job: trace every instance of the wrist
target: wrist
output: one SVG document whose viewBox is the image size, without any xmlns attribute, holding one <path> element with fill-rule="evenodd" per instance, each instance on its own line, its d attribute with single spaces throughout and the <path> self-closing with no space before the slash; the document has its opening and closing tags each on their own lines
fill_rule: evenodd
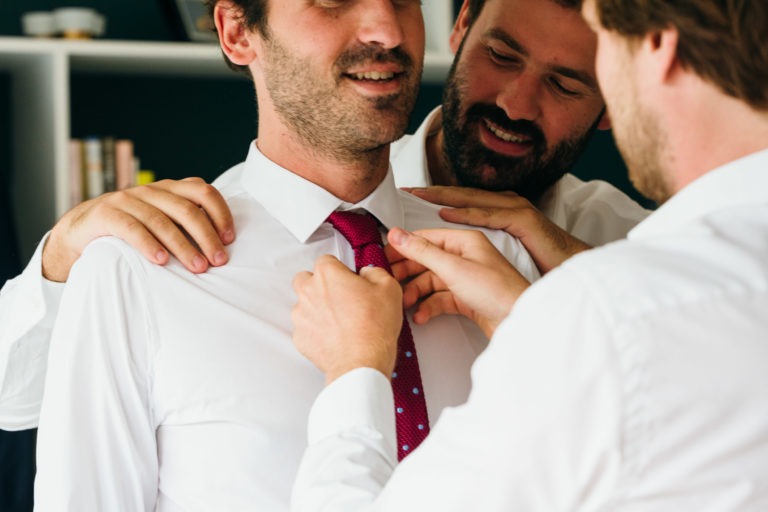
<svg viewBox="0 0 768 512">
<path fill-rule="evenodd" d="M 369 368 L 380 372 L 390 381 L 394 369 L 394 362 L 391 363 L 370 359 L 368 360 L 349 361 L 336 365 L 325 372 L 325 384 L 328 385 L 337 379 L 354 370 L 361 368 Z"/>
<path fill-rule="evenodd" d="M 59 243 L 55 226 L 44 244 L 42 252 L 41 265 L 41 272 L 43 277 L 50 281 L 62 283 L 66 281 L 72 264 L 77 256 L 72 257 L 64 247 Z"/>
</svg>

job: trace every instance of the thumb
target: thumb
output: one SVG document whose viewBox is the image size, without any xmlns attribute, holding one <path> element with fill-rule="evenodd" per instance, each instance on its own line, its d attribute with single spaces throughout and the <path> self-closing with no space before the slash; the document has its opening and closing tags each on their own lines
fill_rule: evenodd
<svg viewBox="0 0 768 512">
<path fill-rule="evenodd" d="M 388 234 L 388 240 L 402 256 L 423 266 L 430 270 L 442 278 L 446 275 L 450 275 L 454 270 L 457 263 L 461 258 L 442 249 L 425 238 L 407 231 L 400 228 L 392 228 Z"/>
<path fill-rule="evenodd" d="M 359 272 L 359 276 L 363 278 L 370 283 L 375 284 L 383 284 L 389 281 L 395 279 L 384 268 L 378 267 L 362 267 Z"/>
</svg>

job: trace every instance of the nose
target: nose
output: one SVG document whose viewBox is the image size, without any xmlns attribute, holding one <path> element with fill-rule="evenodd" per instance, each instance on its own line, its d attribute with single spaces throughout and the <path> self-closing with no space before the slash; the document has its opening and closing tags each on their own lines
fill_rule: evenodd
<svg viewBox="0 0 768 512">
<path fill-rule="evenodd" d="M 361 11 L 358 39 L 365 44 L 375 44 L 388 49 L 394 48 L 403 44 L 404 34 L 401 17 L 403 12 L 397 9 L 392 0 L 366 0 L 359 3 Z"/>
<path fill-rule="evenodd" d="M 535 121 L 539 116 L 541 112 L 541 107 L 540 103 L 542 91 L 540 79 L 532 73 L 522 70 L 510 77 L 504 88 L 497 97 L 496 105 L 504 110 L 507 115 L 510 119 L 523 119 L 531 121 Z"/>
</svg>

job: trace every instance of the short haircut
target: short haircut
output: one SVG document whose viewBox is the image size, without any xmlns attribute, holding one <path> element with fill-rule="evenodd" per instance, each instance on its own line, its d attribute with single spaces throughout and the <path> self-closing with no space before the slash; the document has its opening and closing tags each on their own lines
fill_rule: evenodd
<svg viewBox="0 0 768 512">
<path fill-rule="evenodd" d="M 638 38 L 654 31 L 674 27 L 679 33 L 677 55 L 681 64 L 729 95 L 745 102 L 757 110 L 768 110 L 768 1 L 764 0 L 595 0 L 598 18 L 604 28 L 631 38 Z"/>
<path fill-rule="evenodd" d="M 231 0 L 237 7 L 240 11 L 242 20 L 247 28 L 260 31 L 265 38 L 268 37 L 267 12 L 268 14 L 268 0 Z M 244 73 L 251 78 L 249 67 L 232 63 L 225 54 L 225 61 L 230 68 L 236 71 Z M 210 13 L 208 14 L 212 15 L 215 6 L 219 0 L 203 0 Z"/>
<path fill-rule="evenodd" d="M 486 0 L 469 0 L 468 13 L 472 22 L 476 20 L 485 4 Z M 580 10 L 583 2 L 583 0 L 550 0 L 567 9 Z M 541 1 L 543 0 L 536 0 Z"/>
</svg>

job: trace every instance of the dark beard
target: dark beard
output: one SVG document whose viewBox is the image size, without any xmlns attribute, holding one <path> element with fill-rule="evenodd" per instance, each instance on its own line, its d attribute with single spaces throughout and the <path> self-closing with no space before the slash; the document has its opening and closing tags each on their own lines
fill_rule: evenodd
<svg viewBox="0 0 768 512">
<path fill-rule="evenodd" d="M 587 132 L 578 137 L 565 140 L 550 149 L 540 127 L 529 120 L 510 120 L 502 109 L 493 105 L 477 103 L 468 108 L 463 120 L 461 98 L 466 88 L 465 82 L 456 70 L 460 53 L 455 60 L 446 84 L 443 105 L 444 154 L 459 185 L 496 191 L 513 191 L 532 201 L 537 199 L 570 169 L 584 150 L 601 117 L 601 113 Z M 479 140 L 478 130 L 485 118 L 506 131 L 518 133 L 530 139 L 532 150 L 523 157 L 510 157 L 499 154 L 485 147 Z"/>
</svg>

